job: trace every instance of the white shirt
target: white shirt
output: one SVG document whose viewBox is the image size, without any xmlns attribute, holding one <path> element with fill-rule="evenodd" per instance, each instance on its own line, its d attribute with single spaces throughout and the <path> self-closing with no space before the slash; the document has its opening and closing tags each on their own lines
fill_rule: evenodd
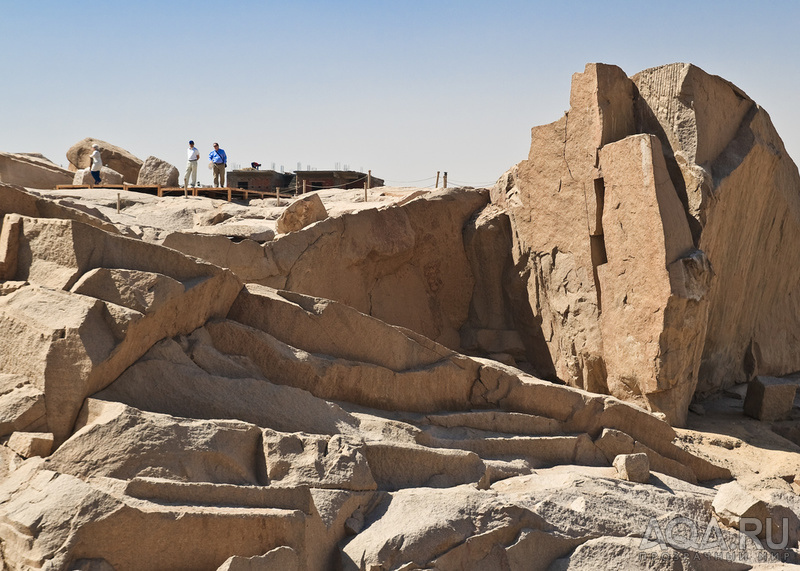
<svg viewBox="0 0 800 571">
<path fill-rule="evenodd" d="M 103 165 L 100 152 L 96 148 L 91 155 L 91 171 L 100 171 Z"/>
<path fill-rule="evenodd" d="M 188 160 L 191 161 L 195 161 L 199 159 L 200 155 L 199 151 L 198 151 L 197 147 L 192 147 L 188 149 Z"/>
</svg>

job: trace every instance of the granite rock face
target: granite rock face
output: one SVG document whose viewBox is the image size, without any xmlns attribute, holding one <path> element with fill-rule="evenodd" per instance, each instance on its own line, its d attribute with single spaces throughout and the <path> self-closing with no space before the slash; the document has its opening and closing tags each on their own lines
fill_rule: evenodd
<svg viewBox="0 0 800 571">
<path fill-rule="evenodd" d="M 169 163 L 163 160 L 153 156 L 149 156 L 144 162 L 140 168 L 136 182 L 137 185 L 157 185 L 174 187 L 178 186 L 179 178 L 179 172 L 177 168 Z"/>
<path fill-rule="evenodd" d="M 28 154 L 0 152 L 0 183 L 12 184 L 30 188 L 52 189 L 59 185 L 70 185 L 74 175 L 68 170 L 62 168 L 41 156 Z"/>
<path fill-rule="evenodd" d="M 45 205 L 8 190 L 0 236 L 3 287 L 0 291 L 0 398 L 4 444 L 0 443 L 0 534 L 4 566 L 11 569 L 266 568 L 277 564 L 300 569 L 345 568 L 375 559 L 405 564 L 408 557 L 453 569 L 480 563 L 486 550 L 500 554 L 519 533 L 522 546 L 509 550 L 511 561 L 523 561 L 530 549 L 546 548 L 547 562 L 567 554 L 598 531 L 593 528 L 576 537 L 553 531 L 548 515 L 510 503 L 491 487 L 561 465 L 582 466 L 601 480 L 613 481 L 612 452 L 626 447 L 639 454 L 673 487 L 690 486 L 688 499 L 704 496 L 696 482 L 729 477 L 730 473 L 676 446 L 674 429 L 658 417 L 618 399 L 544 381 L 492 360 L 465 356 L 415 331 L 396 326 L 337 301 L 239 281 L 231 272 L 164 247 L 131 239 L 76 219 L 37 217 Z M 395 555 L 389 553 L 399 534 L 392 505 L 414 505 L 439 508 L 416 523 L 406 522 L 401 535 L 423 533 Z M 485 198 L 479 193 L 448 193 L 450 200 L 436 205 L 440 218 L 459 220 Z M 441 530 L 455 516 L 457 533 L 445 533 L 444 543 L 452 553 L 436 549 Z M 455 547 L 471 536 L 477 551 Z M 371 212 L 364 218 L 376 225 L 382 213 Z M 395 209 L 387 217 L 405 216 Z"/>
<path fill-rule="evenodd" d="M 528 305 L 516 301 L 514 307 L 540 326 L 539 352 L 529 359 L 543 376 L 556 377 L 593 392 L 606 392 L 666 414 L 671 423 L 684 424 L 690 400 L 748 380 L 759 374 L 780 375 L 800 369 L 797 346 L 800 317 L 797 296 L 790 295 L 800 284 L 800 250 L 789 237 L 800 235 L 800 178 L 766 112 L 733 85 L 690 64 L 672 64 L 644 71 L 629 78 L 616 66 L 589 63 L 584 72 L 573 76 L 569 113 L 553 124 L 533 128 L 530 156 L 502 178 L 492 191 L 492 201 L 510 215 L 516 272 L 527 282 Z"/>
<path fill-rule="evenodd" d="M 765 190 L 768 200 L 790 202 L 792 182 L 764 114 L 737 89 L 688 65 L 665 66 L 628 78 L 618 67 L 596 64 L 574 78 L 570 113 L 552 125 L 535 128 L 530 158 L 508 171 L 493 189 L 405 190 L 398 201 L 349 207 L 327 201 L 329 217 L 272 239 L 265 230 L 282 212 L 266 200 L 237 204 L 196 197 L 155 197 L 103 190 L 36 193 L 0 183 L 0 561 L 4 569 L 86 570 L 205 569 L 487 570 L 627 568 L 740 570 L 769 561 L 800 563 L 797 448 L 774 432 L 745 434 L 760 422 L 729 411 L 710 433 L 678 429 L 692 395 L 724 386 L 706 360 L 724 352 L 740 360 L 726 365 L 748 377 L 779 362 L 791 368 L 792 296 L 779 297 L 798 267 L 778 268 L 788 257 L 793 210 L 783 203 L 784 234 L 757 226 L 753 234 L 725 218 L 738 208 L 723 197 L 752 182 L 749 206 L 768 216 L 776 213 L 757 199 L 766 172 L 790 186 Z M 739 240 L 753 276 L 721 278 Z M 752 406 L 768 412 L 791 397 L 763 384 L 763 395 L 752 395 Z M 751 323 L 759 324 L 742 357 L 736 343 Z M 760 284 L 764 294 L 739 299 L 751 280 Z M 721 302 L 739 304 L 720 317 Z M 749 533 L 754 520 L 764 533 Z"/>
</svg>

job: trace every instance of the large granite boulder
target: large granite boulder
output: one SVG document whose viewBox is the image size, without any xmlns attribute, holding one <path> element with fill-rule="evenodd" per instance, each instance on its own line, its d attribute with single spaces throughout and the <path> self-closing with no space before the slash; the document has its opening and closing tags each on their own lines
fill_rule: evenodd
<svg viewBox="0 0 800 571">
<path fill-rule="evenodd" d="M 389 323 L 404 326 L 454 349 L 460 346 L 459 330 L 467 318 L 474 280 L 464 249 L 462 230 L 467 220 L 488 201 L 485 192 L 463 189 L 448 189 L 419 198 L 401 206 L 392 206 L 329 218 L 298 231 L 282 235 L 264 246 L 265 255 L 270 265 L 269 276 L 262 276 L 258 283 L 342 302 Z"/>
<path fill-rule="evenodd" d="M 569 112 L 554 124 L 533 128 L 530 156 L 502 178 L 491 192 L 493 202 L 509 213 L 514 241 L 513 258 L 517 275 L 527 282 L 527 300 L 508 296 L 520 322 L 540 324 L 539 331 L 522 331 L 527 348 L 547 346 L 548 364 L 540 352 L 529 357 L 540 373 L 595 392 L 609 393 L 666 414 L 671 423 L 684 424 L 690 399 L 749 380 L 756 374 L 780 375 L 800 369 L 800 355 L 796 350 L 800 318 L 795 292 L 800 283 L 800 249 L 787 236 L 800 235 L 800 179 L 766 113 L 738 88 L 689 64 L 673 64 L 645 71 L 629 78 L 616 66 L 589 63 L 584 73 L 573 75 Z"/>
<path fill-rule="evenodd" d="M 71 184 L 72 174 L 69 170 L 61 168 L 40 155 L 0 152 L 0 182 L 31 188 L 46 189 L 51 189 L 59 185 L 66 185 Z"/>
<path fill-rule="evenodd" d="M 90 156 L 93 152 L 92 144 L 98 143 L 104 165 L 116 171 L 122 175 L 124 182 L 133 184 L 137 182 L 139 171 L 142 165 L 143 161 L 124 149 L 101 140 L 93 138 L 86 138 L 74 144 L 67 152 L 66 156 L 70 164 L 70 171 L 90 167 Z"/>
<path fill-rule="evenodd" d="M 141 166 L 136 183 L 138 185 L 156 185 L 173 187 L 178 186 L 179 178 L 179 172 L 177 168 L 169 163 L 154 156 L 149 156 Z"/>
</svg>

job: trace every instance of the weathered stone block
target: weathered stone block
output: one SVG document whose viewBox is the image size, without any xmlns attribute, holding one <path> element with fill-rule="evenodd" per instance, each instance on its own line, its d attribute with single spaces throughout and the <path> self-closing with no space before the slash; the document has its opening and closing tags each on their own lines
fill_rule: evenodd
<svg viewBox="0 0 800 571">
<path fill-rule="evenodd" d="M 792 408 L 797 388 L 797 384 L 777 378 L 760 376 L 749 382 L 744 403 L 744 414 L 763 421 L 772 421 L 782 419 L 788 416 Z"/>
<path fill-rule="evenodd" d="M 632 482 L 647 483 L 650 477 L 650 469 L 648 456 L 644 453 L 636 453 L 634 454 L 622 454 L 615 457 L 613 464 L 619 477 Z"/>
<path fill-rule="evenodd" d="M 54 441 L 54 437 L 52 433 L 15 432 L 10 436 L 7 446 L 13 450 L 21 456 L 28 458 L 35 456 L 46 457 L 51 453 Z"/>
<path fill-rule="evenodd" d="M 769 513 L 767 505 L 755 497 L 734 481 L 720 487 L 712 503 L 712 509 L 719 520 L 726 525 L 739 529 L 742 518 L 756 519 L 762 523 L 762 530 L 759 536 L 764 537 L 763 527 L 766 523 Z"/>
<path fill-rule="evenodd" d="M 171 164 L 154 156 L 149 156 L 144 162 L 139 171 L 136 183 L 138 185 L 147 185 L 178 186 L 179 178 L 179 172 L 177 168 Z"/>
</svg>

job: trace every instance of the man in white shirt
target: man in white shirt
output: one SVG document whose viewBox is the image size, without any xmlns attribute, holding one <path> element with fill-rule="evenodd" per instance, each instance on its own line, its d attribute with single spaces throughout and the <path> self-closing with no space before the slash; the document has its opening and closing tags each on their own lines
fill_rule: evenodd
<svg viewBox="0 0 800 571">
<path fill-rule="evenodd" d="M 194 141 L 190 140 L 189 142 L 188 155 L 188 160 L 184 180 L 184 188 L 186 192 L 189 186 L 195 187 L 197 184 L 197 167 L 200 154 L 198 150 L 194 145 Z M 192 180 L 191 186 L 189 183 L 190 175 Z"/>
<path fill-rule="evenodd" d="M 103 165 L 101 155 L 99 149 L 99 145 L 95 143 L 91 145 L 93 150 L 92 154 L 90 156 L 90 171 L 94 181 L 95 185 L 101 185 L 101 169 Z"/>
</svg>

